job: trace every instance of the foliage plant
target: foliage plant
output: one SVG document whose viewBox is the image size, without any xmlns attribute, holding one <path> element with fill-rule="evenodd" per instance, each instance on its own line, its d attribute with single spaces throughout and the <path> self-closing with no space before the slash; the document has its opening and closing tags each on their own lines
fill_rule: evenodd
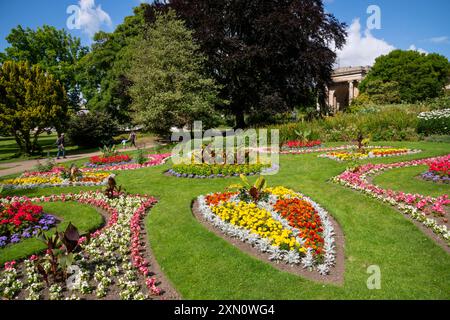
<svg viewBox="0 0 450 320">
<path fill-rule="evenodd" d="M 38 65 L 32 65 L 28 62 L 23 62 L 5 61 L 0 66 L 0 131 L 5 132 L 14 137 L 17 144 L 22 152 L 28 154 L 32 154 L 41 151 L 38 140 L 39 135 L 47 131 L 47 128 L 52 127 L 61 128 L 67 119 L 68 109 L 68 103 L 66 93 L 64 88 L 58 80 L 51 74 L 47 72 Z"/>
<path fill-rule="evenodd" d="M 240 177 L 242 184 L 233 184 L 228 187 L 227 190 L 231 190 L 236 189 L 240 192 L 238 196 L 241 201 L 248 202 L 252 201 L 256 203 L 261 200 L 265 201 L 268 199 L 269 193 L 264 191 L 267 187 L 267 183 L 264 177 L 258 177 L 258 179 L 251 185 L 246 176 L 241 174 Z"/>
<path fill-rule="evenodd" d="M 113 137 L 118 133 L 118 125 L 109 114 L 102 112 L 94 112 L 96 111 L 85 114 L 73 115 L 68 126 L 67 135 L 72 142 L 77 145 L 87 147 L 99 147 L 105 145 L 111 145 L 113 142 Z"/>
<path fill-rule="evenodd" d="M 177 19 L 173 10 L 166 13 L 157 14 L 155 23 L 150 26 L 143 37 L 135 42 L 133 62 L 128 75 L 133 83 L 129 91 L 132 101 L 131 107 L 134 112 L 133 116 L 136 123 L 143 124 L 147 130 L 154 132 L 163 136 L 170 134 L 170 129 L 174 126 L 181 128 L 185 126 L 191 126 L 195 120 L 203 120 L 203 127 L 212 127 L 215 123 L 215 117 L 214 106 L 222 101 L 217 98 L 218 88 L 214 80 L 204 75 L 204 67 L 205 57 L 199 51 L 199 47 L 193 40 L 191 31 L 187 29 L 182 20 Z"/>
</svg>

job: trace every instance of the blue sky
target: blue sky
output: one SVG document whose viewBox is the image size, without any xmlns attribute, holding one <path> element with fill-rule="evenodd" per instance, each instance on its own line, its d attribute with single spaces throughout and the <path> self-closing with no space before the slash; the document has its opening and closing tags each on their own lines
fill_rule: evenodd
<svg viewBox="0 0 450 320">
<path fill-rule="evenodd" d="M 377 55 L 384 54 L 395 48 L 406 49 L 414 49 L 426 52 L 437 52 L 450 58 L 450 24 L 447 19 L 450 11 L 450 0 L 430 0 L 426 1 L 416 0 L 324 0 L 328 12 L 332 13 L 340 20 L 345 22 L 351 27 L 349 31 L 350 37 L 347 45 L 343 50 L 338 52 L 340 65 L 353 65 L 370 64 Z M 99 29 L 106 31 L 112 31 L 116 25 L 121 23 L 125 16 L 132 14 L 132 8 L 138 5 L 142 0 L 14 0 L 0 0 L 0 51 L 4 50 L 8 45 L 5 38 L 12 28 L 20 24 L 25 27 L 35 28 L 44 24 L 52 25 L 58 28 L 67 28 L 67 21 L 70 15 L 66 13 L 68 6 L 77 5 L 82 9 L 80 29 L 68 30 L 74 35 L 82 38 L 83 44 L 90 45 L 90 34 Z M 369 16 L 366 11 L 369 5 L 376 5 L 380 8 L 381 16 L 381 29 L 366 30 L 366 22 Z"/>
</svg>

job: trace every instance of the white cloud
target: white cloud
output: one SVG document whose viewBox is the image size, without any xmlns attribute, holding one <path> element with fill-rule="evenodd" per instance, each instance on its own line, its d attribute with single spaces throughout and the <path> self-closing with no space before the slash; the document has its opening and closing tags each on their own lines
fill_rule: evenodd
<svg viewBox="0 0 450 320">
<path fill-rule="evenodd" d="M 108 13 L 103 10 L 100 5 L 96 6 L 95 4 L 95 0 L 79 0 L 79 6 L 80 10 L 79 11 L 77 24 L 82 31 L 86 33 L 91 37 L 100 30 L 102 25 L 112 26 L 112 21 Z"/>
<path fill-rule="evenodd" d="M 337 67 L 358 66 L 362 66 L 373 65 L 377 57 L 387 54 L 396 48 L 382 39 L 375 38 L 371 33 L 369 29 L 367 29 L 362 33 L 360 21 L 359 19 L 355 19 L 347 30 L 348 34 L 346 44 L 342 50 L 337 50 Z"/>
<path fill-rule="evenodd" d="M 443 36 L 439 37 L 435 37 L 428 39 L 428 41 L 434 43 L 438 44 L 442 44 L 442 43 L 446 44 L 450 43 L 450 40 L 448 36 Z"/>
<path fill-rule="evenodd" d="M 409 49 L 410 50 L 416 51 L 420 53 L 428 54 L 429 53 L 425 50 L 421 48 L 417 48 L 414 44 L 410 46 Z"/>
</svg>

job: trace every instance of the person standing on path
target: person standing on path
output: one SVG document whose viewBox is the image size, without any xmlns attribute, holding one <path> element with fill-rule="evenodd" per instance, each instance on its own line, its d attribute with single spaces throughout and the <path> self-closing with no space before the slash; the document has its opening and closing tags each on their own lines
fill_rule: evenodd
<svg viewBox="0 0 450 320">
<path fill-rule="evenodd" d="M 61 159 L 60 158 L 61 153 L 64 159 L 66 158 L 65 153 L 65 142 L 64 133 L 62 133 L 58 139 L 57 138 L 56 144 L 58 148 L 57 157 L 57 159 Z"/>
<path fill-rule="evenodd" d="M 130 134 L 129 138 L 130 142 L 130 145 L 135 147 L 136 148 L 137 148 L 136 143 L 137 136 L 135 132 L 133 130 Z"/>
</svg>

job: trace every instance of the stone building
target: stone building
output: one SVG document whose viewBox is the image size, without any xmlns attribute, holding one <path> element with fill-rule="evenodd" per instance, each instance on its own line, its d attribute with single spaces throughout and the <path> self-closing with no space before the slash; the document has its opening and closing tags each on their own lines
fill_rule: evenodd
<svg viewBox="0 0 450 320">
<path fill-rule="evenodd" d="M 351 101 L 359 95 L 358 85 L 365 77 L 370 70 L 370 66 L 361 66 L 357 67 L 347 67 L 335 69 L 332 75 L 333 84 L 328 89 L 327 103 L 333 113 L 344 110 L 350 105 Z"/>
</svg>

